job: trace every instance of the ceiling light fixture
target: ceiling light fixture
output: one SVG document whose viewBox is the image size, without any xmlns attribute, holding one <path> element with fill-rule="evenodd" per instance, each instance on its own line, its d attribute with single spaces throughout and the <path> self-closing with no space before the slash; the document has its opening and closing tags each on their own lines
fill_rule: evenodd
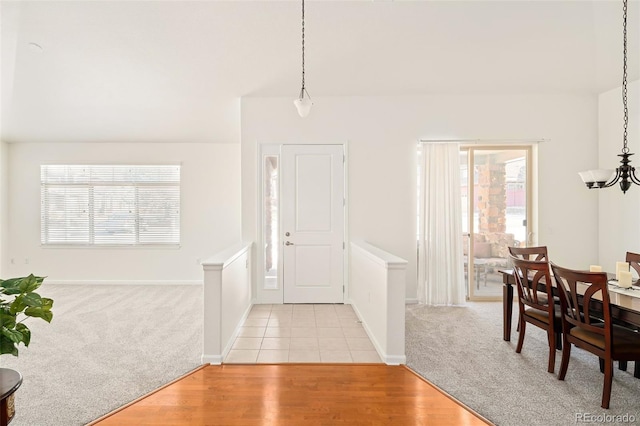
<svg viewBox="0 0 640 426">
<path fill-rule="evenodd" d="M 621 190 L 625 193 L 630 188 L 632 183 L 640 186 L 640 180 L 635 174 L 635 168 L 629 164 L 630 162 L 629 157 L 634 153 L 630 153 L 627 144 L 628 112 L 627 101 L 627 0 L 623 0 L 623 71 L 622 94 L 624 118 L 622 154 L 617 154 L 621 158 L 619 167 L 614 170 L 591 170 L 578 173 L 588 188 L 604 188 L 612 186 L 619 182 Z"/>
<path fill-rule="evenodd" d="M 310 96 L 305 87 L 305 15 L 304 0 L 302 0 L 302 83 L 300 93 L 298 98 L 293 101 L 298 113 L 301 117 L 306 117 L 310 112 L 313 103 L 311 100 Z"/>
</svg>

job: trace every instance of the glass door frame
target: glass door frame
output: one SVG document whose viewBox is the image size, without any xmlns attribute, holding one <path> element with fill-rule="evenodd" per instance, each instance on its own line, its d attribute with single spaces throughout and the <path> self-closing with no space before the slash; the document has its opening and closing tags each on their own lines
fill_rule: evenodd
<svg viewBox="0 0 640 426">
<path fill-rule="evenodd" d="M 473 236 L 478 230 L 475 229 L 474 216 L 475 201 L 474 168 L 475 164 L 474 160 L 476 151 L 502 150 L 512 150 L 525 151 L 526 155 L 526 185 L 525 200 L 526 204 L 525 213 L 525 238 L 524 245 L 530 246 L 535 244 L 534 237 L 535 224 L 534 219 L 534 190 L 535 186 L 534 179 L 534 166 L 535 146 L 530 145 L 492 144 L 481 145 L 477 144 L 462 144 L 460 147 L 460 152 L 467 151 L 467 206 L 468 215 L 467 232 L 461 236 L 468 235 L 467 274 L 467 299 L 473 301 L 497 301 L 502 300 L 502 295 L 490 296 L 479 296 L 475 294 L 476 279 L 476 274 L 474 262 L 468 260 L 473 259 L 475 251 L 474 240 Z"/>
</svg>

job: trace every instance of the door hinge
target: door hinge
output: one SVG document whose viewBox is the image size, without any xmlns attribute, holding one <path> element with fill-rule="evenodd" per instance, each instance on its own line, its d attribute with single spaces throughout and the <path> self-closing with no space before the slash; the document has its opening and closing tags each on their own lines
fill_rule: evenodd
<svg viewBox="0 0 640 426">
<path fill-rule="evenodd" d="M 346 247 L 345 246 L 345 242 L 343 242 L 343 251 Z"/>
</svg>

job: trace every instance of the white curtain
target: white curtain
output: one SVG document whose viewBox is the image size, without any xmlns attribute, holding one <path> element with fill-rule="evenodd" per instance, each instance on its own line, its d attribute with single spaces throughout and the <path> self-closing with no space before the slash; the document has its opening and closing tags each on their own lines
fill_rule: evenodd
<svg viewBox="0 0 640 426">
<path fill-rule="evenodd" d="M 462 241 L 460 171 L 460 158 L 459 143 L 422 143 L 420 147 L 420 177 L 418 267 L 418 302 L 430 305 L 456 305 L 465 303 L 465 289 Z"/>
</svg>

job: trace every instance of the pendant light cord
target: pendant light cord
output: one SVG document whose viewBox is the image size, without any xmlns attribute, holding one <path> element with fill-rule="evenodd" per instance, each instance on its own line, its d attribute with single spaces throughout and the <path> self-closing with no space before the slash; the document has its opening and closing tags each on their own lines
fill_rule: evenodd
<svg viewBox="0 0 640 426">
<path fill-rule="evenodd" d="M 626 154 L 629 152 L 629 148 L 627 146 L 627 138 L 628 118 L 627 95 L 627 0 L 623 0 L 623 72 L 622 93 L 624 116 L 623 148 L 622 152 Z"/>
<path fill-rule="evenodd" d="M 301 94 L 300 96 L 301 100 L 304 96 L 305 88 L 305 4 L 304 0 L 302 0 L 302 79 Z"/>
</svg>

